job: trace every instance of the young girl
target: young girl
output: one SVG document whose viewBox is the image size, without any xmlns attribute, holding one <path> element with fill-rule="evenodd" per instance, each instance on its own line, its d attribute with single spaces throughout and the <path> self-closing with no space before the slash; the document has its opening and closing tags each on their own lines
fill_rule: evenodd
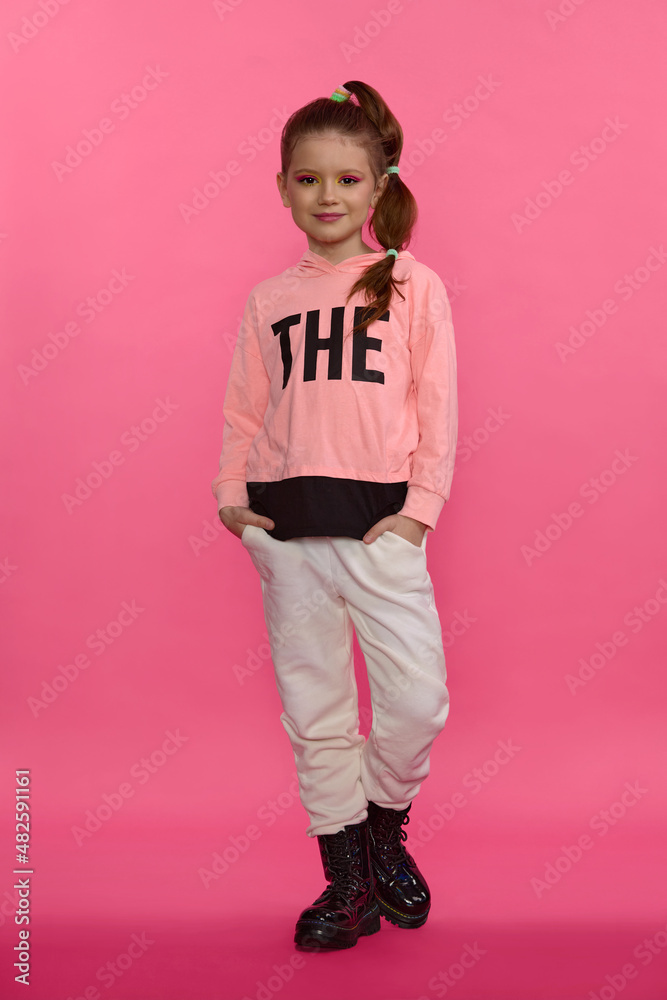
<svg viewBox="0 0 667 1000">
<path fill-rule="evenodd" d="M 241 540 L 258 572 L 284 726 L 295 756 L 301 801 L 309 817 L 308 836 L 317 837 L 327 888 L 298 918 L 294 942 L 299 949 L 341 949 L 380 929 L 380 914 L 403 929 L 423 926 L 430 908 L 430 888 L 404 845 L 410 807 L 429 771 L 431 745 L 445 726 L 449 704 L 441 629 L 426 561 L 425 542 L 451 492 L 458 424 L 455 341 L 448 298 L 440 277 L 406 250 L 417 215 L 416 201 L 398 174 L 403 130 L 378 92 L 360 81 L 352 81 L 296 111 L 285 124 L 281 140 L 280 196 L 309 243 L 298 264 L 260 282 L 250 291 L 233 356 L 223 408 L 225 421 L 219 474 L 211 483 L 223 524 Z M 374 718 L 368 738 L 360 734 L 352 639 L 353 626 L 366 663 Z M 369 225 L 382 249 L 374 250 L 362 241 L 362 229 L 372 208 Z"/>
</svg>

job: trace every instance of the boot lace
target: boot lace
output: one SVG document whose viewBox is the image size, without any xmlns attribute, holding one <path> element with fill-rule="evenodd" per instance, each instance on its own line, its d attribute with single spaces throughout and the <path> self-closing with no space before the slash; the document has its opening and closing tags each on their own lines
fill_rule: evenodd
<svg viewBox="0 0 667 1000">
<path fill-rule="evenodd" d="M 383 813 L 378 816 L 373 825 L 374 840 L 388 861 L 400 862 L 406 860 L 407 852 L 403 845 L 407 838 L 407 830 L 402 827 L 410 822 L 410 816 L 406 814 L 399 822 L 393 817 L 387 813 Z"/>
<path fill-rule="evenodd" d="M 328 843 L 327 858 L 327 865 L 332 877 L 332 882 L 324 892 L 332 896 L 346 896 L 349 892 L 358 893 L 363 883 L 361 876 L 353 870 L 352 865 L 355 857 L 360 851 L 351 849 L 346 839 L 342 838 L 338 840 L 333 839 Z"/>
</svg>

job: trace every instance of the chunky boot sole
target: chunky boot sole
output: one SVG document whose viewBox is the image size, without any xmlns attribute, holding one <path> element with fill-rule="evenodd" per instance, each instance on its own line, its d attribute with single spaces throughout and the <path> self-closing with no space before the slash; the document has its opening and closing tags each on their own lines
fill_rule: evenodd
<svg viewBox="0 0 667 1000">
<path fill-rule="evenodd" d="M 378 903 L 374 900 L 372 905 L 354 927 L 341 927 L 324 921 L 310 920 L 297 922 L 294 942 L 298 950 L 314 951 L 329 950 L 338 950 L 350 948 L 356 944 L 359 937 L 373 934 L 381 930 L 380 909 Z"/>
<path fill-rule="evenodd" d="M 401 928 L 416 928 L 424 925 L 430 912 L 430 908 L 423 914 L 413 916 L 404 914 L 388 904 L 381 899 L 376 894 L 376 898 L 382 915 L 387 921 Z"/>
</svg>

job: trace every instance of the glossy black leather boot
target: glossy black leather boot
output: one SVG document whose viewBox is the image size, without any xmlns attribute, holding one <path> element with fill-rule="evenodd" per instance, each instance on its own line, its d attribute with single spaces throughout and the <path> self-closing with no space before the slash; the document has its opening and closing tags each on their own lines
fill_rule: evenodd
<svg viewBox="0 0 667 1000">
<path fill-rule="evenodd" d="M 427 920 L 431 902 L 430 891 L 413 858 L 402 844 L 407 838 L 407 832 L 402 826 L 408 823 L 411 803 L 402 811 L 381 807 L 369 801 L 368 810 L 369 848 L 375 883 L 375 897 L 386 920 L 402 928 L 412 928 L 422 926 Z"/>
<path fill-rule="evenodd" d="M 373 874 L 370 862 L 367 820 L 362 823 L 349 825 L 337 833 L 317 836 L 323 868 L 328 886 L 312 905 L 304 910 L 297 921 L 294 941 L 299 950 L 345 949 L 354 946 L 360 936 L 373 934 L 381 929 L 380 910 L 373 894 Z"/>
</svg>

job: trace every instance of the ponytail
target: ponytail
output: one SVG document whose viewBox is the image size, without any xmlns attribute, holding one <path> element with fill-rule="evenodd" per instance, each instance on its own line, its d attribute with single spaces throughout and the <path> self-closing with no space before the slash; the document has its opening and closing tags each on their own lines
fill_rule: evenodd
<svg viewBox="0 0 667 1000">
<path fill-rule="evenodd" d="M 398 165 L 403 145 L 403 133 L 400 125 L 379 93 L 373 88 L 359 81 L 348 81 L 343 86 L 358 101 L 318 98 L 293 113 L 286 123 L 281 138 L 281 171 L 287 173 L 294 148 L 300 139 L 329 132 L 334 132 L 364 148 L 367 154 L 376 182 L 386 173 L 388 166 Z M 382 248 L 399 250 L 407 248 L 418 214 L 415 198 L 397 173 L 392 172 L 371 216 L 369 228 Z M 393 277 L 393 267 L 397 256 L 391 253 L 366 268 L 352 286 L 346 300 L 363 290 L 368 304 L 363 311 L 363 319 L 354 327 L 353 334 L 359 334 L 387 311 L 394 291 L 404 299 L 398 286 L 406 283 Z"/>
</svg>

